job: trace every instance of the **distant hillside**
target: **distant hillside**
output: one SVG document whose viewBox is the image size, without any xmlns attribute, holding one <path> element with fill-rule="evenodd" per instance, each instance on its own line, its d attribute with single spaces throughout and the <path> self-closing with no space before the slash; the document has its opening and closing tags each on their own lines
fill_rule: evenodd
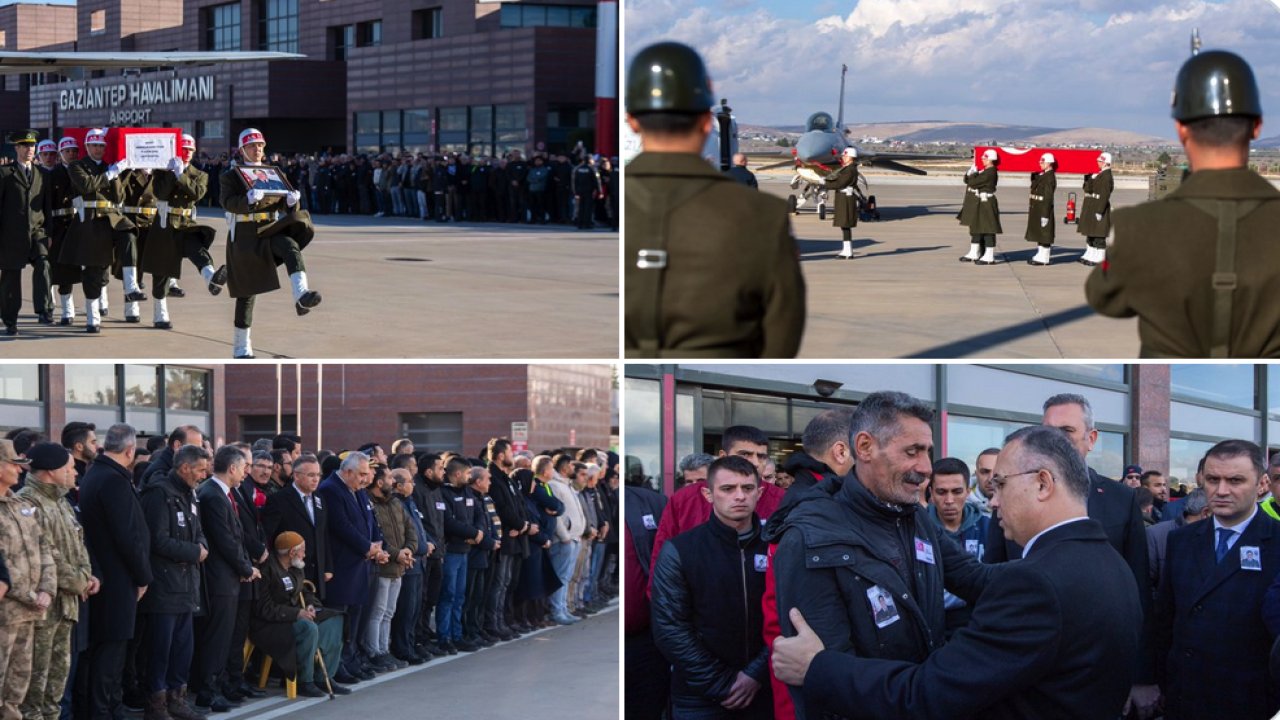
<svg viewBox="0 0 1280 720">
<path fill-rule="evenodd" d="M 1058 128 L 988 123 L 947 122 L 933 120 L 854 124 L 847 127 L 852 138 L 876 138 L 883 141 L 895 141 L 911 143 L 942 143 L 977 144 L 991 142 L 1003 144 L 1014 143 L 1036 145 L 1155 146 L 1172 144 L 1172 140 L 1128 131 L 1103 128 Z M 802 126 L 769 126 L 739 124 L 740 132 L 747 134 L 794 136 L 804 131 Z M 1254 144 L 1261 147 L 1280 147 L 1280 135 Z"/>
<path fill-rule="evenodd" d="M 1253 147 L 1258 148 L 1280 148 L 1280 135 L 1267 138 L 1262 138 L 1252 143 Z"/>
</svg>

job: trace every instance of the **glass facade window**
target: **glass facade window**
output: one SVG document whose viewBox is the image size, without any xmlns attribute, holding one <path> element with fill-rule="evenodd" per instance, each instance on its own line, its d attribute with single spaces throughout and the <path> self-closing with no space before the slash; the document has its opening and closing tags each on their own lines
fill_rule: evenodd
<svg viewBox="0 0 1280 720">
<path fill-rule="evenodd" d="M 298 52 L 298 0 L 259 0 L 260 5 L 259 24 L 259 48 L 265 51 Z"/>
<path fill-rule="evenodd" d="M 90 15 L 90 34 L 98 34 L 106 32 L 106 9 L 93 10 Z"/>
<path fill-rule="evenodd" d="M 115 369 L 115 365 L 67 365 L 64 370 L 65 384 L 65 401 L 70 404 L 117 406 L 119 402 Z"/>
<path fill-rule="evenodd" d="M 152 365 L 125 365 L 124 370 L 125 375 L 124 396 L 126 405 L 140 407 L 159 408 L 159 397 L 156 367 Z"/>
<path fill-rule="evenodd" d="M 1171 365 L 1171 393 L 1175 398 L 1201 400 L 1216 404 L 1248 409 L 1256 408 L 1255 381 L 1254 365 L 1201 364 L 1189 365 Z"/>
<path fill-rule="evenodd" d="M 455 151 L 466 152 L 469 136 L 468 129 L 469 111 L 468 107 L 454 107 L 452 108 L 440 108 L 439 113 L 439 132 L 438 137 L 440 149 L 444 151 Z"/>
<path fill-rule="evenodd" d="M 947 415 L 947 439 L 946 454 L 964 461 L 973 469 L 978 453 L 990 447 L 1001 447 L 1006 437 L 1016 430 L 1035 423 Z M 1097 440 L 1087 460 L 1089 466 L 1102 475 L 1113 478 L 1118 477 L 1128 461 L 1125 446 L 1126 437 L 1123 433 L 1100 431 Z M 942 456 L 935 453 L 935 459 Z"/>
<path fill-rule="evenodd" d="M 414 153 L 426 151 L 431 147 L 432 137 L 432 118 L 430 110 L 424 109 L 411 109 L 404 111 L 403 122 L 404 144 L 407 150 Z"/>
<path fill-rule="evenodd" d="M 376 112 L 359 112 L 354 115 L 355 139 L 356 153 L 375 153 L 380 152 L 381 134 L 381 113 Z"/>
<path fill-rule="evenodd" d="M 494 111 L 493 106 L 485 105 L 470 107 L 469 155 L 493 155 L 493 129 Z"/>
<path fill-rule="evenodd" d="M 356 46 L 356 29 L 354 25 L 343 25 L 329 28 L 330 59 L 338 61 L 346 61 L 349 49 Z"/>
<path fill-rule="evenodd" d="M 39 366 L 35 365 L 0 364 L 0 400 L 31 402 L 38 402 L 42 399 Z"/>
<path fill-rule="evenodd" d="M 659 492 L 663 491 L 661 479 L 661 394 L 659 381 L 633 378 L 624 378 L 626 443 L 626 459 L 629 470 L 642 476 L 647 487 Z"/>
<path fill-rule="evenodd" d="M 545 26 L 587 28 L 595 28 L 597 21 L 596 7 L 531 4 L 516 4 L 508 3 L 501 6 L 500 25 L 504 28 L 534 27 Z"/>
<path fill-rule="evenodd" d="M 410 439 L 414 443 L 415 451 L 437 453 L 462 447 L 463 435 L 463 412 L 426 412 L 424 413 L 404 413 L 400 414 L 401 435 Z"/>
<path fill-rule="evenodd" d="M 1267 364 L 1266 368 L 1267 376 L 1267 410 L 1270 415 L 1280 416 L 1280 365 Z"/>
<path fill-rule="evenodd" d="M 239 51 L 241 47 L 241 26 L 240 3 L 234 2 L 205 8 L 206 28 L 206 49 L 210 51 Z"/>
<path fill-rule="evenodd" d="M 203 121 L 197 121 L 197 125 L 199 129 L 199 137 L 204 138 L 216 138 L 220 139 L 225 137 L 225 126 L 224 121 L 218 120 L 207 120 Z"/>
<path fill-rule="evenodd" d="M 386 152 L 399 153 L 403 145 L 401 133 L 402 120 L 400 110 L 391 110 L 382 112 L 381 150 Z"/>
<path fill-rule="evenodd" d="M 412 13 L 412 36 L 414 40 L 438 38 L 443 36 L 442 15 L 442 7 L 417 10 Z"/>
<path fill-rule="evenodd" d="M 174 367 L 166 367 L 165 372 L 165 407 L 170 410 L 175 410 L 207 413 L 210 409 L 210 373 L 207 371 Z"/>
<path fill-rule="evenodd" d="M 357 30 L 357 46 L 362 47 L 378 46 L 382 44 L 382 21 L 380 20 L 359 23 Z"/>
<path fill-rule="evenodd" d="M 1190 489 L 1196 487 L 1195 478 L 1199 462 L 1210 448 L 1217 443 L 1205 441 L 1176 438 L 1170 438 L 1169 467 L 1168 472 L 1170 485 L 1180 482 L 1186 483 Z"/>
<path fill-rule="evenodd" d="M 499 105 L 494 107 L 494 121 L 496 149 L 498 153 L 504 153 L 516 149 L 523 150 L 527 144 L 529 135 L 524 105 L 517 104 L 513 105 Z"/>
<path fill-rule="evenodd" d="M 1021 366 L 1030 372 L 1042 372 L 1047 375 L 1056 376 L 1072 376 L 1088 380 L 1099 380 L 1118 383 L 1123 383 L 1125 379 L 1125 366 L 1121 364 L 1076 364 L 1046 365 L 1035 365 Z"/>
</svg>

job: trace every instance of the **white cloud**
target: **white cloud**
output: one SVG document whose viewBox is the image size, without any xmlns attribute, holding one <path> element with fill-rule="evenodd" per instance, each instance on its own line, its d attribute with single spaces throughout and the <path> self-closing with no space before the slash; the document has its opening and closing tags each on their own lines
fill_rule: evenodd
<svg viewBox="0 0 1280 720">
<path fill-rule="evenodd" d="M 1188 55 L 1190 32 L 1199 26 L 1205 47 L 1230 49 L 1250 60 L 1263 87 L 1264 108 L 1280 108 L 1280 52 L 1273 38 L 1280 36 L 1280 12 L 1259 0 L 1164 0 L 1155 4 L 1133 0 L 1069 2 L 1058 0 L 862 0 L 848 13 L 810 21 L 780 16 L 758 6 L 727 12 L 721 0 L 627 0 L 626 6 L 626 52 L 630 55 L 647 43 L 668 38 L 691 44 L 704 54 L 719 96 L 727 97 L 742 121 L 797 125 L 813 109 L 835 110 L 840 63 L 850 65 L 850 93 L 846 117 L 851 121 L 945 119 L 1066 126 L 1094 125 L 1172 136 L 1166 107 L 1175 72 Z M 945 118 L 929 109 L 948 109 Z"/>
</svg>

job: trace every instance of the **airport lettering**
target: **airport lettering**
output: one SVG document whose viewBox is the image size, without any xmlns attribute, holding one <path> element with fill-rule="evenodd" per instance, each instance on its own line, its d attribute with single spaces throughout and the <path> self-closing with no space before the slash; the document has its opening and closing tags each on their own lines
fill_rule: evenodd
<svg viewBox="0 0 1280 720">
<path fill-rule="evenodd" d="M 59 107 L 61 111 L 74 110 L 88 110 L 129 106 L 171 104 L 181 102 L 213 101 L 216 96 L 214 76 L 208 75 L 191 78 L 170 78 L 165 80 L 139 81 L 92 87 L 73 88 L 59 91 Z M 151 114 L 149 109 L 119 112 L 123 116 L 126 112 Z M 117 114 L 113 112 L 113 122 Z"/>
</svg>

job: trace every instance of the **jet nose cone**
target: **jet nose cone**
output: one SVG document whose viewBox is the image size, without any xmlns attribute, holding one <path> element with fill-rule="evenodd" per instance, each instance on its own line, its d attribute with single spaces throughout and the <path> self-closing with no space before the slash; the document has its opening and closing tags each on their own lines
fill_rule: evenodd
<svg viewBox="0 0 1280 720">
<path fill-rule="evenodd" d="M 811 131 L 802 135 L 797 141 L 796 146 L 797 155 L 801 160 L 810 161 L 825 162 L 833 159 L 834 135 L 815 131 Z"/>
</svg>

